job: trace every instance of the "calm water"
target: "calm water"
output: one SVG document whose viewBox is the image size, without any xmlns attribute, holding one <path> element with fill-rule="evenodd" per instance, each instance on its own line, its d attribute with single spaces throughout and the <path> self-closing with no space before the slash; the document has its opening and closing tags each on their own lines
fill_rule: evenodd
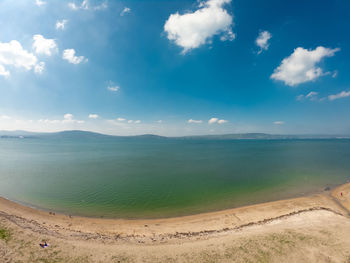
<svg viewBox="0 0 350 263">
<path fill-rule="evenodd" d="M 37 207 L 75 215 L 138 218 L 174 216 L 228 208 L 301 195 L 322 190 L 326 187 L 346 182 L 350 177 L 350 140 L 234 140 L 230 141 L 200 140 L 114 139 L 109 138 L 99 139 L 42 139 L 0 139 L 0 195 L 16 201 Z"/>
</svg>

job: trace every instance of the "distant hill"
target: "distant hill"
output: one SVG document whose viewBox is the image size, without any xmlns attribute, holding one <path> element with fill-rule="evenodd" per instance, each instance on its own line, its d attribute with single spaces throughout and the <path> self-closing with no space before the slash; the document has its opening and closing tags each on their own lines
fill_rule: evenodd
<svg viewBox="0 0 350 263">
<path fill-rule="evenodd" d="M 119 136 L 107 135 L 99 133 L 94 132 L 77 130 L 73 130 L 49 133 L 40 133 L 17 130 L 15 131 L 0 131 L 0 138 L 46 138 L 69 139 L 73 139 L 77 138 L 81 139 L 110 138 L 129 139 L 127 138 L 142 139 L 151 139 L 155 140 L 164 139 L 192 140 L 196 139 L 206 140 L 246 140 L 253 139 L 257 140 L 296 139 L 320 139 L 343 138 L 350 138 L 350 136 L 338 135 L 278 135 L 262 133 L 244 133 L 234 134 L 212 135 L 196 135 L 192 136 L 172 137 L 168 137 L 150 134 L 139 135 L 131 136 Z"/>
</svg>

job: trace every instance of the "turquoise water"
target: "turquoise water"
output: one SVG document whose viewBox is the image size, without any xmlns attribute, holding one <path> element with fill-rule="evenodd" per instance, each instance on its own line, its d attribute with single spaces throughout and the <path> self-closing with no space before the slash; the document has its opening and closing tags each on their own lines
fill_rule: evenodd
<svg viewBox="0 0 350 263">
<path fill-rule="evenodd" d="M 113 138 L 71 139 L 43 138 L 21 139 L 9 139 L 1 138 L 0 143 L 0 195 L 19 202 L 44 209 L 76 215 L 133 218 L 148 218 L 184 215 L 228 208 L 303 195 L 310 192 L 321 191 L 327 186 L 332 186 L 346 182 L 350 177 L 350 140 L 212 140 L 190 139 L 186 140 L 172 139 Z"/>
</svg>

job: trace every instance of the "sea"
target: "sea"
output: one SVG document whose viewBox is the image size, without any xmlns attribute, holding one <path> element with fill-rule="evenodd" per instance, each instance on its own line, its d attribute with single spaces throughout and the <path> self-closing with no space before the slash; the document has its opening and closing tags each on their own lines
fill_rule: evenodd
<svg viewBox="0 0 350 263">
<path fill-rule="evenodd" d="M 35 208 L 72 215 L 109 218 L 159 218 L 181 216 L 225 209 L 318 193 L 350 180 L 350 139 L 344 139 L 223 140 L 192 138 L 185 139 L 171 138 L 137 137 L 55 138 L 45 137 L 43 138 L 0 138 L 0 196 Z"/>
</svg>

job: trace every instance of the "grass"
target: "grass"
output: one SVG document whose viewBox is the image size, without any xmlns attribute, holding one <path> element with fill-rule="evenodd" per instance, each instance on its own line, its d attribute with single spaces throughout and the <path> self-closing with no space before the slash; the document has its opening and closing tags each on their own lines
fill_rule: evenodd
<svg viewBox="0 0 350 263">
<path fill-rule="evenodd" d="M 3 241 L 7 242 L 9 241 L 11 237 L 11 234 L 10 230 L 9 230 L 5 228 L 0 228 L 0 239 L 5 240 Z"/>
</svg>

